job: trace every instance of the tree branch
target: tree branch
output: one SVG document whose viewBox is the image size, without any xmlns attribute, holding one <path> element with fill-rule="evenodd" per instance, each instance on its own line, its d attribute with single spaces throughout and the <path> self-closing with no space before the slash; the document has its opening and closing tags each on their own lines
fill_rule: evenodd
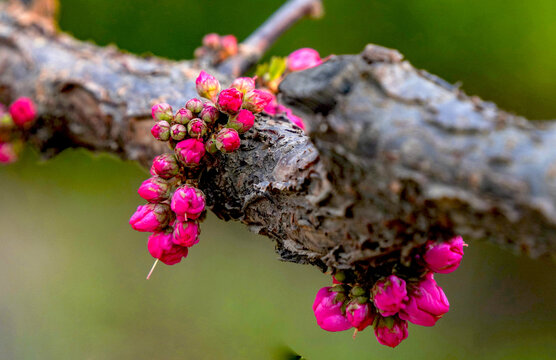
<svg viewBox="0 0 556 360">
<path fill-rule="evenodd" d="M 251 66 L 255 65 L 278 38 L 295 23 L 306 16 L 310 16 L 314 18 L 321 16 L 323 12 L 321 0 L 289 0 L 252 34 L 246 40 L 240 44 L 239 53 L 223 62 L 218 68 L 221 73 L 236 77 L 246 72 Z"/>
<path fill-rule="evenodd" d="M 281 86 L 284 99 L 302 113 L 309 125 L 313 141 L 283 118 L 261 117 L 242 143 L 241 151 L 218 156 L 214 164 L 202 175 L 200 185 L 213 212 L 221 218 L 240 220 L 252 230 L 276 240 L 278 252 L 283 260 L 342 268 L 375 266 L 390 261 L 407 261 L 413 249 L 429 239 L 447 239 L 457 233 L 469 239 L 487 239 L 535 257 L 554 253 L 556 233 L 556 151 L 553 146 L 556 130 L 551 122 L 537 128 L 523 119 L 505 113 L 477 98 L 469 98 L 458 89 L 429 74 L 415 69 L 396 52 L 370 45 L 361 55 L 335 57 L 316 68 L 289 75 Z M 41 116 L 28 139 L 46 156 L 51 156 L 65 148 L 81 146 L 97 151 L 106 151 L 146 164 L 157 154 L 167 150 L 148 133 L 152 123 L 149 109 L 154 102 L 165 101 L 177 107 L 195 94 L 194 79 L 199 71 L 189 62 L 175 62 L 154 58 L 142 58 L 121 52 L 112 47 L 102 48 L 43 30 L 40 26 L 23 26 L 8 13 L 0 11 L 0 100 L 7 102 L 19 96 L 32 96 L 37 102 Z"/>
</svg>

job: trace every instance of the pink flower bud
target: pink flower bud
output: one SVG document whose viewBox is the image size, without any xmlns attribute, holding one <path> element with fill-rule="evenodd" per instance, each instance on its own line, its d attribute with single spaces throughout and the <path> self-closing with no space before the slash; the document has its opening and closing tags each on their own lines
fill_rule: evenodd
<svg viewBox="0 0 556 360">
<path fill-rule="evenodd" d="M 191 119 L 195 118 L 195 115 L 189 110 L 185 108 L 180 108 L 176 113 L 174 117 L 174 122 L 179 124 L 186 125 Z"/>
<path fill-rule="evenodd" d="M 166 153 L 158 156 L 154 158 L 152 167 L 151 168 L 151 175 L 155 176 L 156 175 L 162 177 L 160 178 L 169 179 L 175 176 L 179 173 L 179 166 L 176 157 L 172 154 Z"/>
<path fill-rule="evenodd" d="M 17 126 L 22 127 L 34 121 L 37 115 L 34 104 L 31 99 L 24 97 L 19 98 L 10 105 L 9 110 L 11 116 L 14 122 Z"/>
<path fill-rule="evenodd" d="M 287 64 L 288 70 L 293 71 L 299 71 L 320 65 L 322 62 L 319 53 L 315 50 L 311 48 L 302 48 L 293 52 L 288 56 L 287 60 Z"/>
<path fill-rule="evenodd" d="M 170 136 L 170 124 L 166 121 L 160 121 L 156 123 L 155 123 L 151 129 L 151 133 L 155 139 L 159 140 L 160 141 L 165 141 L 169 140 Z"/>
<path fill-rule="evenodd" d="M 187 185 L 183 185 L 177 189 L 172 197 L 171 204 L 171 208 L 178 216 L 184 216 L 188 219 L 197 219 L 205 209 L 205 197 L 202 191 L 194 187 Z"/>
<path fill-rule="evenodd" d="M 138 189 L 138 193 L 141 197 L 149 202 L 153 203 L 157 203 L 163 201 L 169 197 L 170 188 L 167 181 L 159 177 L 153 177 L 144 181 Z"/>
<path fill-rule="evenodd" d="M 210 75 L 204 71 L 201 71 L 200 75 L 196 78 L 196 87 L 197 91 L 200 96 L 208 99 L 215 103 L 219 92 L 220 92 L 220 85 L 217 79 Z"/>
<path fill-rule="evenodd" d="M 169 104 L 165 103 L 158 103 L 160 104 L 156 104 L 152 107 L 151 112 L 153 119 L 158 121 L 162 121 L 162 120 L 170 122 L 173 120 L 173 112 L 172 108 Z"/>
<path fill-rule="evenodd" d="M 237 114 L 241 108 L 243 100 L 243 94 L 238 90 L 234 88 L 229 88 L 221 91 L 218 97 L 218 102 L 217 104 L 219 109 L 223 112 L 228 114 L 233 115 Z"/>
<path fill-rule="evenodd" d="M 313 304 L 313 310 L 318 324 L 323 330 L 334 332 L 347 330 L 352 327 L 352 326 L 345 315 L 342 311 L 343 302 L 337 300 L 338 293 L 330 291 L 331 287 L 324 287 L 319 290 Z"/>
<path fill-rule="evenodd" d="M 232 56 L 238 53 L 238 46 L 236 37 L 233 35 L 225 35 L 220 38 L 220 44 L 224 52 L 226 58 L 227 57 Z"/>
<path fill-rule="evenodd" d="M 208 124 L 210 124 L 215 123 L 218 119 L 220 115 L 220 114 L 219 110 L 215 107 L 211 105 L 205 104 L 203 109 L 200 114 L 199 117 Z"/>
<path fill-rule="evenodd" d="M 216 141 L 215 134 L 212 134 L 210 138 L 206 141 L 205 146 L 206 152 L 213 154 L 217 152 L 218 150 L 217 144 Z"/>
<path fill-rule="evenodd" d="M 360 304 L 356 301 L 351 301 L 346 309 L 346 315 L 349 323 L 359 331 L 364 330 L 367 326 L 372 325 L 375 315 L 369 303 Z"/>
<path fill-rule="evenodd" d="M 183 140 L 187 134 L 187 130 L 185 126 L 181 124 L 176 124 L 172 125 L 170 130 L 171 138 L 177 141 Z"/>
<path fill-rule="evenodd" d="M 202 40 L 202 45 L 208 48 L 216 49 L 220 47 L 220 37 L 218 34 L 214 33 L 209 33 L 204 36 Z"/>
<path fill-rule="evenodd" d="M 238 114 L 229 118 L 227 125 L 230 128 L 237 130 L 238 133 L 244 133 L 248 131 L 254 125 L 254 121 L 255 117 L 249 110 L 241 109 Z"/>
<path fill-rule="evenodd" d="M 433 326 L 443 315 L 449 311 L 449 302 L 441 287 L 437 284 L 432 273 L 427 273 L 424 279 L 419 282 L 417 286 L 413 287 L 409 294 L 409 298 L 404 308 L 400 310 L 399 316 L 401 319 L 409 321 L 417 325 L 426 326 Z"/>
<path fill-rule="evenodd" d="M 375 324 L 374 330 L 376 338 L 380 344 L 388 346 L 393 348 L 400 344 L 402 341 L 408 337 L 408 326 L 407 321 L 401 320 L 397 317 L 379 317 Z"/>
<path fill-rule="evenodd" d="M 450 273 L 457 269 L 461 262 L 463 254 L 464 254 L 463 247 L 468 245 L 463 240 L 461 236 L 457 236 L 446 242 L 440 243 L 429 243 L 426 248 L 426 252 L 424 255 L 424 259 L 429 269 L 434 272 L 443 274 Z"/>
<path fill-rule="evenodd" d="M 259 113 L 272 101 L 274 96 L 270 93 L 266 91 L 262 90 L 255 89 L 247 93 L 244 98 L 243 107 L 244 108 L 254 113 Z"/>
<path fill-rule="evenodd" d="M 375 283 L 371 291 L 373 301 L 378 311 L 384 316 L 392 316 L 401 310 L 404 306 L 404 302 L 408 299 L 405 281 L 395 275 L 391 275 L 381 279 Z"/>
<path fill-rule="evenodd" d="M 197 118 L 190 121 L 187 126 L 187 130 L 190 136 L 193 137 L 197 138 L 202 137 L 207 133 L 207 128 L 208 130 L 207 124 L 202 120 Z"/>
<path fill-rule="evenodd" d="M 129 222 L 133 229 L 137 231 L 148 232 L 152 232 L 162 230 L 169 223 L 173 216 L 169 206 L 165 204 L 147 204 L 138 207 L 136 211 L 131 217 Z"/>
<path fill-rule="evenodd" d="M 245 94 L 255 89 L 255 81 L 253 78 L 247 77 L 239 77 L 241 78 L 237 78 L 232 82 L 231 87 L 235 88 L 244 94 Z"/>
<path fill-rule="evenodd" d="M 173 265 L 180 262 L 182 258 L 188 257 L 188 248 L 174 244 L 172 241 L 172 234 L 164 232 L 155 232 L 149 236 L 148 245 L 148 251 L 153 257 L 158 259 L 167 265 Z"/>
<path fill-rule="evenodd" d="M 188 139 L 180 142 L 176 145 L 175 149 L 175 153 L 178 160 L 186 166 L 195 166 L 199 164 L 201 160 L 205 153 L 205 149 L 203 141 L 199 139 Z"/>
<path fill-rule="evenodd" d="M 0 164 L 7 164 L 12 163 L 16 161 L 18 157 L 13 145 L 13 144 L 5 142 L 0 142 Z"/>
<path fill-rule="evenodd" d="M 240 140 L 239 135 L 236 130 L 229 128 L 222 128 L 217 134 L 215 138 L 215 144 L 218 150 L 219 150 L 223 153 L 229 153 L 234 151 L 238 149 L 240 145 Z"/>
<path fill-rule="evenodd" d="M 185 106 L 187 108 L 186 109 L 190 110 L 193 114 L 197 114 L 201 112 L 203 108 L 203 104 L 201 100 L 195 98 L 191 98 L 193 99 L 188 100 Z"/>
<path fill-rule="evenodd" d="M 173 235 L 173 242 L 178 245 L 182 246 L 191 247 L 199 242 L 199 238 L 200 230 L 199 224 L 195 221 L 180 221 L 175 224 Z"/>
</svg>

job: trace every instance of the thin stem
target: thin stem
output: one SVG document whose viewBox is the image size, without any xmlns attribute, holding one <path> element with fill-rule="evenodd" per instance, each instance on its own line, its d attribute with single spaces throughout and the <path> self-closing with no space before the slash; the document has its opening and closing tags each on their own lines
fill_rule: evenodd
<svg viewBox="0 0 556 360">
<path fill-rule="evenodd" d="M 150 270 L 146 278 L 148 280 L 149 280 L 155 268 L 158 263 L 159 259 L 156 259 L 156 260 Z"/>
<path fill-rule="evenodd" d="M 281 7 L 240 45 L 240 50 L 238 54 L 226 60 L 219 66 L 219 70 L 223 73 L 236 77 L 242 74 L 258 61 L 276 40 L 288 29 L 298 21 L 306 16 L 319 17 L 322 15 L 322 4 L 321 0 L 289 0 Z"/>
</svg>

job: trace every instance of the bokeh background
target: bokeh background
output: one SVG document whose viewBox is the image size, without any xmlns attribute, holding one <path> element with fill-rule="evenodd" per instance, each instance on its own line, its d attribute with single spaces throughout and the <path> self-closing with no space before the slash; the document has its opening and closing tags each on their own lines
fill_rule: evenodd
<svg viewBox="0 0 556 360">
<path fill-rule="evenodd" d="M 240 224 L 223 222 L 210 215 L 202 228 L 202 239 L 185 261 L 172 267 L 159 266 L 150 281 L 143 280 L 153 261 L 146 249 L 146 235 L 132 231 L 126 222 L 140 201 L 136 189 L 148 173 L 132 162 L 72 149 L 45 163 L 30 149 L 26 149 L 21 162 L 0 169 L 0 359 L 293 359 L 300 355 L 308 359 L 556 359 L 556 287 L 554 262 L 517 256 L 485 242 L 471 242 L 461 267 L 455 273 L 436 277 L 451 301 L 451 311 L 433 328 L 410 326 L 408 339 L 394 350 L 377 344 L 371 329 L 360 333 L 354 341 L 349 333 L 326 333 L 317 327 L 310 307 L 317 289 L 329 284 L 329 278 L 313 268 L 276 261 L 273 244 L 266 238 L 251 234 Z M 556 3 L 552 0 L 454 0 L 450 1 L 418 0 L 324 0 L 326 15 L 319 21 L 305 21 L 288 31 L 269 53 L 283 56 L 299 47 L 312 46 L 324 54 L 359 53 L 367 42 L 398 48 L 413 63 L 452 82 L 461 81 L 465 90 L 533 119 L 555 118 L 556 110 Z M 123 49 L 140 54 L 150 53 L 174 59 L 190 58 L 205 32 L 232 33 L 243 39 L 283 3 L 276 0 L 223 1 L 161 0 L 61 0 L 60 29 L 102 45 L 113 43 Z"/>
</svg>

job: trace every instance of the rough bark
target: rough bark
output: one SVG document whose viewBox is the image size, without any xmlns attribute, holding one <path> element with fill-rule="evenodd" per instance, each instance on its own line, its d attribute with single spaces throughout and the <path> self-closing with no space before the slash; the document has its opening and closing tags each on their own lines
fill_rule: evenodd
<svg viewBox="0 0 556 360">
<path fill-rule="evenodd" d="M 370 46 L 360 55 L 334 57 L 317 68 L 289 75 L 281 87 L 284 99 L 303 115 L 310 127 L 313 141 L 283 118 L 261 117 L 242 143 L 241 151 L 227 155 L 218 155 L 201 177 L 201 188 L 206 193 L 212 211 L 221 218 L 239 220 L 252 230 L 276 240 L 279 255 L 283 260 L 342 268 L 376 266 L 389 261 L 406 261 L 413 250 L 428 239 L 445 239 L 460 233 L 468 239 L 487 239 L 533 256 L 554 254 L 556 227 L 556 151 L 548 145 L 556 136 L 556 130 L 550 122 L 541 128 L 498 110 L 494 105 L 466 96 L 458 89 L 429 74 L 415 69 L 397 53 L 383 48 Z M 47 157 L 69 147 L 84 147 L 97 151 L 108 151 L 147 165 L 153 156 L 168 149 L 150 137 L 150 105 L 163 100 L 178 107 L 195 94 L 193 80 L 200 70 L 191 62 L 174 62 L 156 58 L 142 58 L 119 51 L 113 47 L 102 48 L 51 32 L 40 26 L 24 26 L 5 12 L 0 12 L 0 100 L 6 102 L 23 95 L 33 97 L 38 103 L 41 116 L 29 139 Z"/>
</svg>

